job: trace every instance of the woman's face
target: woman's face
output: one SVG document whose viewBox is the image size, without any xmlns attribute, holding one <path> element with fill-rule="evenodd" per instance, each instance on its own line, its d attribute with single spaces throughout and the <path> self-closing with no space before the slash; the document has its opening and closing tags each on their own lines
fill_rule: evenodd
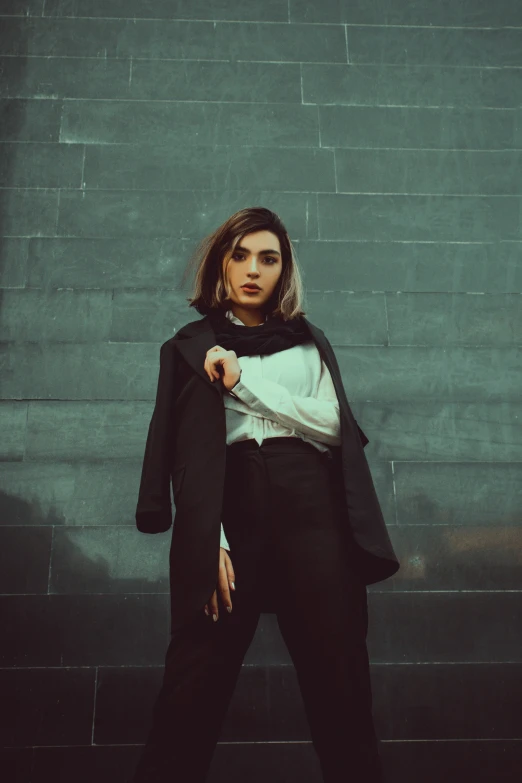
<svg viewBox="0 0 522 783">
<path fill-rule="evenodd" d="M 282 271 L 282 263 L 280 243 L 277 235 L 267 230 L 262 230 L 244 236 L 237 244 L 233 251 L 226 254 L 223 263 L 227 270 L 228 281 L 231 288 L 230 298 L 232 311 L 239 317 L 249 314 L 258 318 L 263 311 L 263 306 L 268 301 L 276 286 Z M 243 286 L 250 283 L 260 287 L 252 291 L 246 290 Z"/>
</svg>

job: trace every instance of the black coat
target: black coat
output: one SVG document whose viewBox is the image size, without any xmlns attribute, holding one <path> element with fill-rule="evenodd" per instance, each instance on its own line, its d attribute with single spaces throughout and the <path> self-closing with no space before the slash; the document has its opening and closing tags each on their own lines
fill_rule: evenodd
<svg viewBox="0 0 522 783">
<path fill-rule="evenodd" d="M 215 334 L 207 316 L 187 324 L 161 346 L 159 377 L 155 405 L 147 435 L 136 513 L 136 527 L 143 533 L 160 533 L 168 530 L 172 524 L 171 483 L 175 506 L 175 513 L 170 553 L 171 631 L 202 611 L 217 586 L 223 494 L 226 463 L 226 417 L 223 396 L 226 392 L 221 378 L 211 381 L 203 368 L 207 351 L 216 344 Z M 398 571 L 399 563 L 391 543 L 363 449 L 369 441 L 355 421 L 346 396 L 335 354 L 323 331 L 304 318 L 311 336 L 330 372 L 340 405 L 341 421 L 341 446 L 331 447 L 346 499 L 346 525 L 356 553 L 357 566 L 366 585 L 387 579 Z"/>
</svg>

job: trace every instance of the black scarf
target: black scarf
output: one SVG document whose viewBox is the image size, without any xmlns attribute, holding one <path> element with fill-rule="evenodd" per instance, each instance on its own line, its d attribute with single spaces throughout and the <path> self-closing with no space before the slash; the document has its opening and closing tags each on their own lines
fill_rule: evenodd
<svg viewBox="0 0 522 783">
<path fill-rule="evenodd" d="M 234 350 L 238 357 L 248 355 L 268 355 L 287 349 L 312 339 L 307 326 L 301 316 L 285 321 L 281 316 L 268 314 L 264 323 L 254 326 L 233 323 L 226 315 L 226 310 L 217 309 L 209 312 L 208 317 L 216 336 L 216 344 L 227 350 Z"/>
</svg>

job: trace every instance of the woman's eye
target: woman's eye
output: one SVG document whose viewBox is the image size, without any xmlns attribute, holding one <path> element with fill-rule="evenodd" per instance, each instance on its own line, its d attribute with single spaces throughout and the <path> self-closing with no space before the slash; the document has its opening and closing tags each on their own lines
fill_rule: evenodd
<svg viewBox="0 0 522 783">
<path fill-rule="evenodd" d="M 265 257 L 264 261 L 269 261 L 272 263 L 269 265 L 276 263 L 277 263 L 277 259 L 276 259 L 272 257 Z M 235 253 L 232 256 L 233 259 L 238 258 L 241 260 L 245 257 L 240 254 Z"/>
</svg>

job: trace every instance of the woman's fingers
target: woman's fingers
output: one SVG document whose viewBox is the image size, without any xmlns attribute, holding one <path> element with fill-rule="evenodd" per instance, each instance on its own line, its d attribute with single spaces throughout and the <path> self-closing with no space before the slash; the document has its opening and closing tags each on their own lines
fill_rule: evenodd
<svg viewBox="0 0 522 783">
<path fill-rule="evenodd" d="M 235 574 L 230 556 L 225 548 L 220 548 L 220 556 L 218 580 L 218 585 L 209 602 L 205 605 L 204 609 L 207 616 L 212 616 L 214 622 L 219 619 L 218 598 L 218 589 L 223 604 L 229 613 L 232 611 L 231 591 L 235 591 Z"/>
<path fill-rule="evenodd" d="M 228 351 L 222 348 L 222 346 L 216 345 L 207 351 L 204 365 L 204 369 L 211 381 L 221 378 L 221 371 L 223 374 L 223 381 L 230 375 L 240 374 L 240 369 L 237 357 L 234 351 Z"/>
<path fill-rule="evenodd" d="M 212 595 L 209 604 L 210 613 L 214 621 L 217 621 L 219 615 L 218 611 L 217 590 L 215 590 Z"/>
<path fill-rule="evenodd" d="M 229 580 L 226 562 L 227 556 L 226 554 L 220 558 L 218 584 L 222 601 L 229 614 L 232 610 L 232 604 L 230 590 Z M 219 550 L 224 553 L 223 549 Z"/>
<path fill-rule="evenodd" d="M 232 590 L 235 590 L 235 574 L 233 566 L 232 561 L 228 552 L 225 548 L 222 548 L 224 553 L 224 559 L 227 572 L 228 581 Z"/>
<path fill-rule="evenodd" d="M 216 353 L 220 353 L 225 354 L 226 352 L 221 346 L 217 345 L 212 348 L 208 350 L 204 364 L 204 368 L 208 375 L 211 381 L 215 378 L 219 378 L 220 376 L 219 372 L 215 366 L 215 362 L 219 357 L 215 356 Z M 210 358 L 209 354 L 214 354 L 214 356 Z"/>
</svg>

